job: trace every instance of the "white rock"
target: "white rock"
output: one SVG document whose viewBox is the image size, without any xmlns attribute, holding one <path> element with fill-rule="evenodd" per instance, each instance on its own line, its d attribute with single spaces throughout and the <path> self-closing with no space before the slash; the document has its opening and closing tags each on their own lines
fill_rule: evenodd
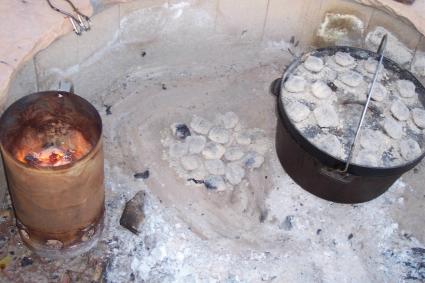
<svg viewBox="0 0 425 283">
<path fill-rule="evenodd" d="M 226 151 L 224 155 L 224 158 L 229 161 L 235 161 L 240 159 L 244 156 L 244 152 L 240 147 L 234 146 L 233 147 L 229 147 Z"/>
<path fill-rule="evenodd" d="M 358 165 L 369 167 L 378 167 L 380 164 L 380 157 L 377 153 L 376 151 L 367 149 L 360 149 L 362 150 L 358 151 L 354 158 L 354 162 Z"/>
<path fill-rule="evenodd" d="M 219 143 L 224 144 L 228 142 L 230 137 L 229 132 L 227 129 L 220 127 L 212 127 L 210 131 L 208 137 L 213 141 Z"/>
<path fill-rule="evenodd" d="M 309 115 L 311 111 L 310 110 L 307 106 L 302 103 L 295 101 L 296 102 L 292 102 L 286 106 L 286 111 L 290 119 L 295 122 L 300 122 L 306 119 Z"/>
<path fill-rule="evenodd" d="M 237 185 L 241 182 L 245 175 L 245 172 L 243 168 L 238 164 L 233 162 L 234 163 L 229 163 L 226 168 L 226 172 L 225 175 L 226 179 L 229 183 L 233 185 Z"/>
<path fill-rule="evenodd" d="M 400 95 L 401 96 L 404 98 L 411 98 L 415 96 L 415 92 L 416 88 L 413 82 L 412 82 L 408 80 L 398 80 L 396 83 L 397 88 Z"/>
<path fill-rule="evenodd" d="M 201 161 L 199 157 L 195 155 L 186 155 L 181 158 L 181 163 L 184 169 L 188 171 L 192 171 L 196 169 L 201 165 Z"/>
<path fill-rule="evenodd" d="M 424 109 L 416 108 L 411 111 L 412 112 L 413 120 L 416 125 L 421 128 L 425 128 L 425 111 Z"/>
<path fill-rule="evenodd" d="M 292 75 L 285 83 L 285 89 L 290 92 L 295 93 L 301 92 L 304 91 L 306 84 L 306 82 L 304 78 L 300 76 Z"/>
<path fill-rule="evenodd" d="M 388 135 L 389 136 L 395 139 L 400 139 L 403 135 L 403 131 L 402 124 L 391 117 L 388 117 L 384 119 L 383 126 L 385 131 Z"/>
<path fill-rule="evenodd" d="M 175 158 L 179 158 L 187 154 L 188 150 L 188 147 L 186 143 L 176 142 L 172 144 L 169 149 L 169 153 L 170 157 Z"/>
<path fill-rule="evenodd" d="M 358 73 L 359 72 L 351 71 L 346 71 L 348 72 L 341 73 L 339 76 L 339 80 L 348 86 L 352 87 L 356 87 L 360 85 L 360 84 L 363 80 L 363 76 Z"/>
<path fill-rule="evenodd" d="M 197 133 L 205 135 L 207 135 L 210 130 L 212 126 L 212 123 L 209 121 L 203 118 L 198 116 L 194 116 L 190 124 L 191 128 Z"/>
<path fill-rule="evenodd" d="M 219 159 L 212 159 L 210 160 L 206 160 L 204 163 L 206 169 L 210 174 L 217 175 L 224 175 L 225 173 L 225 166 L 223 162 Z"/>
<path fill-rule="evenodd" d="M 188 145 L 188 149 L 190 154 L 197 154 L 201 153 L 205 146 L 206 142 L 206 138 L 203 136 L 189 136 L 186 138 L 186 142 Z"/>
<path fill-rule="evenodd" d="M 382 84 L 378 83 L 377 83 L 374 88 L 371 99 L 375 101 L 381 102 L 382 101 L 387 97 L 387 90 Z"/>
<path fill-rule="evenodd" d="M 410 116 L 410 112 L 406 105 L 400 100 L 395 100 L 392 104 L 390 109 L 394 117 L 398 119 L 399 121 L 403 121 L 407 120 Z"/>
<path fill-rule="evenodd" d="M 343 154 L 343 147 L 341 143 L 338 138 L 334 135 L 330 134 L 325 134 L 317 138 L 317 144 L 321 150 L 322 149 L 325 152 L 337 158 L 342 158 Z"/>
<path fill-rule="evenodd" d="M 251 135 L 249 133 L 245 132 L 241 132 L 236 135 L 236 140 L 238 144 L 243 145 L 249 145 L 251 142 Z"/>
<path fill-rule="evenodd" d="M 411 139 L 406 139 L 408 140 L 404 140 L 400 141 L 399 145 L 400 149 L 400 152 L 404 159 L 408 160 L 406 161 L 411 161 L 415 159 L 420 156 L 422 152 L 419 145 L 415 140 Z"/>
<path fill-rule="evenodd" d="M 355 59 L 348 53 L 342 52 L 336 52 L 335 57 L 334 55 L 335 61 L 336 63 L 341 66 L 346 67 L 353 65 L 355 63 Z"/>
<path fill-rule="evenodd" d="M 328 104 L 322 106 L 320 106 L 316 108 L 313 112 L 317 122 L 320 127 L 335 127 L 339 126 L 339 120 L 338 115 L 333 106 Z"/>
<path fill-rule="evenodd" d="M 321 71 L 324 66 L 324 63 L 322 59 L 318 57 L 314 56 L 310 56 L 305 60 L 304 65 L 304 67 L 308 70 L 316 73 Z"/>
<path fill-rule="evenodd" d="M 206 177 L 204 181 L 204 184 L 206 188 L 212 190 L 223 191 L 227 189 L 227 188 L 226 184 L 222 176 L 212 175 L 210 175 Z"/>
<path fill-rule="evenodd" d="M 233 129 L 237 125 L 239 121 L 239 117 L 233 112 L 227 112 L 223 115 L 221 115 L 220 114 L 219 119 L 224 127 L 224 128 L 229 129 Z"/>
<path fill-rule="evenodd" d="M 320 99 L 325 99 L 332 95 L 332 91 L 330 87 L 324 82 L 322 81 L 315 81 L 317 82 L 313 83 L 311 88 L 313 95 Z"/>
<path fill-rule="evenodd" d="M 256 152 L 252 151 L 250 152 L 249 152 L 243 157 L 242 162 L 243 166 L 251 169 L 260 168 L 264 162 L 264 156 Z"/>
<path fill-rule="evenodd" d="M 361 135 L 359 141 L 360 144 L 363 148 L 371 150 L 376 150 L 380 148 L 385 139 L 385 138 L 384 134 L 380 131 L 369 129 L 364 129 L 361 133 Z"/>
<path fill-rule="evenodd" d="M 374 74 L 376 72 L 376 68 L 377 68 L 378 61 L 372 58 L 368 58 L 368 59 L 364 61 L 364 67 L 366 71 L 372 74 Z"/>
<path fill-rule="evenodd" d="M 202 155 L 207 159 L 219 159 L 222 157 L 226 150 L 222 145 L 212 142 L 208 142 L 205 146 L 202 152 Z"/>
</svg>

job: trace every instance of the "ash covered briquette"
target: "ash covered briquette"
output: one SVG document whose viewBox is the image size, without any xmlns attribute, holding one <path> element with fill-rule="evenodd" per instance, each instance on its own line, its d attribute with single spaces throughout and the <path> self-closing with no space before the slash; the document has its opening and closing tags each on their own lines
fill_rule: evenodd
<svg viewBox="0 0 425 283">
<path fill-rule="evenodd" d="M 175 169 L 178 175 L 192 184 L 203 185 L 207 190 L 218 191 L 228 191 L 241 184 L 247 179 L 247 172 L 261 167 L 265 160 L 264 156 L 271 146 L 263 131 L 259 129 L 246 129 L 242 127 L 239 117 L 233 112 L 218 113 L 213 121 L 195 115 L 189 123 L 173 123 L 170 131 L 166 129 L 166 136 L 162 141 L 165 148 L 165 155 L 169 162 L 171 167 Z"/>
</svg>

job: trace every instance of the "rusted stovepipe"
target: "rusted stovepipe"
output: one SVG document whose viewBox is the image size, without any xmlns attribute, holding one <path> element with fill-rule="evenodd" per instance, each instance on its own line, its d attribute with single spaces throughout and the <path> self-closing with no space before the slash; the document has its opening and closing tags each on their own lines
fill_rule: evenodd
<svg viewBox="0 0 425 283">
<path fill-rule="evenodd" d="M 72 256 L 88 250 L 95 244 L 102 230 L 104 210 L 104 174 L 101 118 L 95 108 L 88 102 L 77 95 L 65 92 L 49 91 L 29 95 L 17 101 L 6 110 L 0 119 L 0 148 L 4 164 L 9 189 L 20 235 L 26 245 L 40 255 L 50 257 Z M 34 167 L 17 160 L 15 154 L 26 128 L 39 129 L 48 121 L 52 120 L 67 123 L 74 129 L 79 131 L 92 146 L 91 150 L 85 156 L 78 160 L 68 164 L 56 167 Z"/>
</svg>

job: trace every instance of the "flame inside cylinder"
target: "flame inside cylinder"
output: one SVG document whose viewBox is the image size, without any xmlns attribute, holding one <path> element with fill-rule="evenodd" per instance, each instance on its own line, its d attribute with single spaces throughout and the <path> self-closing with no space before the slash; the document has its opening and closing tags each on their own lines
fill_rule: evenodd
<svg viewBox="0 0 425 283">
<path fill-rule="evenodd" d="M 53 167 L 62 166 L 76 161 L 82 158 L 91 150 L 92 146 L 84 137 L 80 131 L 70 128 L 69 125 L 59 122 L 52 123 L 49 123 L 41 129 L 28 128 L 24 130 L 20 140 L 18 141 L 15 153 L 15 158 L 25 164 L 35 167 Z"/>
</svg>

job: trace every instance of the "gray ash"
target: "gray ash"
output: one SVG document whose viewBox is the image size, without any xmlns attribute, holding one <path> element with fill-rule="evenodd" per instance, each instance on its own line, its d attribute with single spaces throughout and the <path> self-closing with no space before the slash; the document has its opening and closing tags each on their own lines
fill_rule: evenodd
<svg viewBox="0 0 425 283">
<path fill-rule="evenodd" d="M 318 126 L 310 125 L 303 129 L 303 130 L 302 134 L 307 138 L 312 139 L 316 137 L 321 131 L 321 130 Z"/>
</svg>

